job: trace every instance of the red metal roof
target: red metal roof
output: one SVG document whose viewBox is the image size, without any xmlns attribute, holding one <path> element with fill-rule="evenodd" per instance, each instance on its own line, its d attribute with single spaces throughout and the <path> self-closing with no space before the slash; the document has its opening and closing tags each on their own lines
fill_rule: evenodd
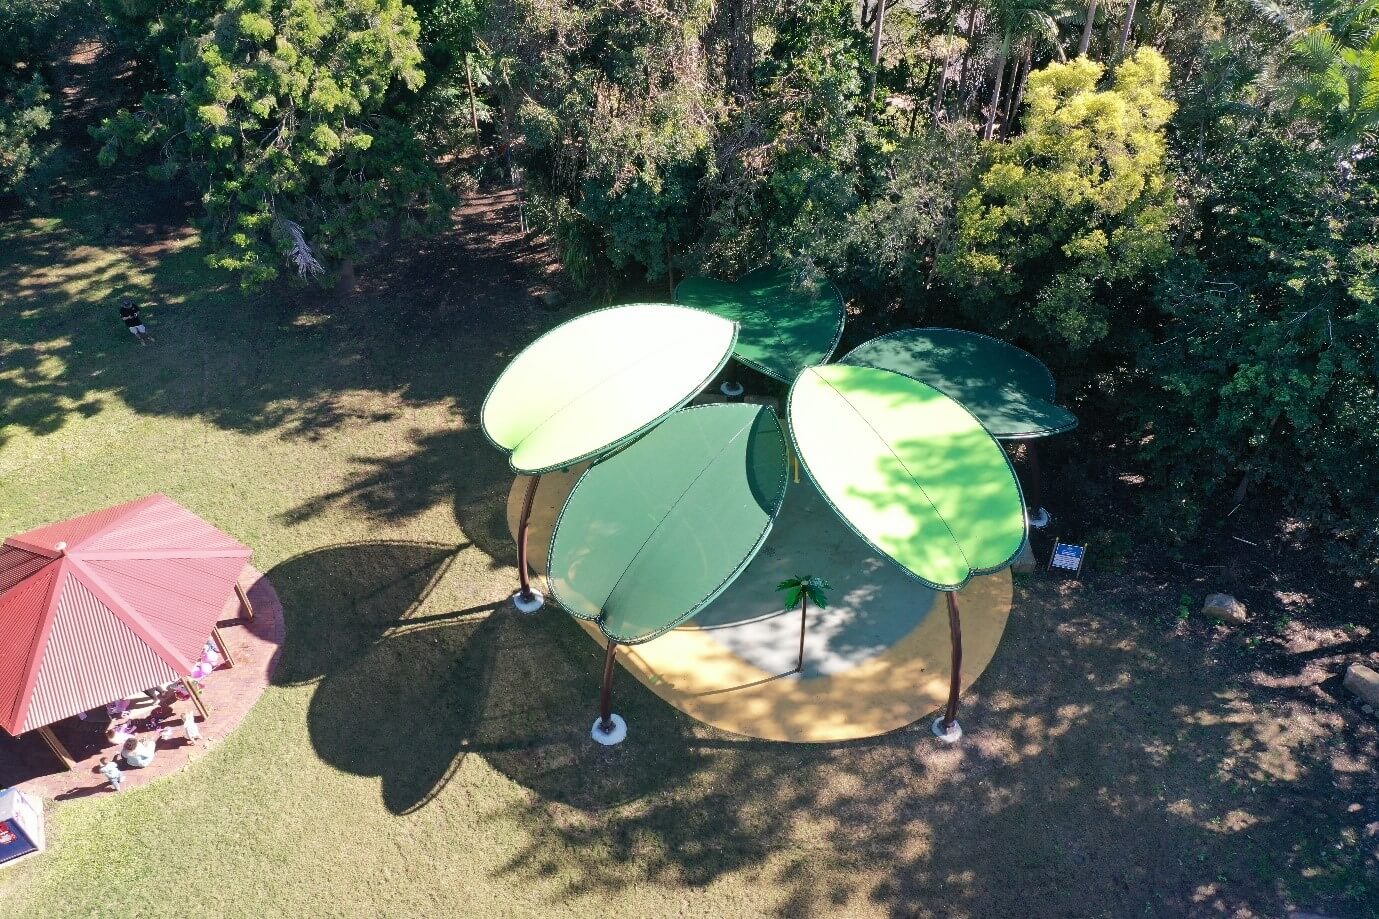
<svg viewBox="0 0 1379 919">
<path fill-rule="evenodd" d="M 188 674 L 252 551 L 165 496 L 153 496 L 35 529 L 8 539 L 0 547 L 0 675 L 0 726 L 13 735 L 21 733 Z"/>
</svg>

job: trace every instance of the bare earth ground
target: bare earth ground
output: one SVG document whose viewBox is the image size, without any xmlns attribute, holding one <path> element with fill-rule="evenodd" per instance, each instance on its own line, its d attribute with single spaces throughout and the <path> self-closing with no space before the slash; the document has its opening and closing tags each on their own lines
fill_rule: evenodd
<svg viewBox="0 0 1379 919">
<path fill-rule="evenodd" d="M 1020 584 L 1003 646 L 963 704 L 964 742 L 942 749 L 921 725 L 872 740 L 815 746 L 748 741 L 695 724 L 625 678 L 617 691 L 633 735 L 618 749 L 589 743 L 600 656 L 585 634 L 555 610 L 524 619 L 503 604 L 516 574 L 503 520 L 506 466 L 476 428 L 479 403 L 498 370 L 525 342 L 566 315 L 539 306 L 551 260 L 538 244 L 518 237 L 511 199 L 480 197 L 460 208 L 453 233 L 384 251 L 347 304 L 285 288 L 248 298 L 207 273 L 182 222 L 132 174 L 74 178 L 50 217 L 13 216 L 0 223 L 0 525 L 3 533 L 161 489 L 250 544 L 283 599 L 289 636 L 275 681 L 235 735 L 184 771 L 137 792 L 64 802 L 50 810 L 51 851 L 0 875 L 0 913 L 17 917 L 89 916 L 118 909 L 130 915 L 325 916 L 1282 916 L 1295 907 L 1342 917 L 1379 916 L 1379 729 L 1336 684 L 1345 661 L 1376 657 L 1371 615 L 1282 582 L 1250 597 L 1256 624 L 1231 632 L 1195 617 L 1210 578 L 1095 569 L 1077 584 L 1040 576 Z M 126 288 L 157 297 L 148 315 L 158 345 L 140 349 L 118 323 L 111 297 Z"/>
</svg>

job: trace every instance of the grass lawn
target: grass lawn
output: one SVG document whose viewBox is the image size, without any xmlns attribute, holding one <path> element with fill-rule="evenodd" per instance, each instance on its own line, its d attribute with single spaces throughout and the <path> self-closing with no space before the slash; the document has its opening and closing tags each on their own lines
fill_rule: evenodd
<svg viewBox="0 0 1379 919">
<path fill-rule="evenodd" d="M 507 235 L 514 215 L 493 199 L 470 203 L 449 235 L 385 253 L 350 303 L 287 293 L 249 299 L 206 272 L 181 221 L 129 179 L 95 177 L 46 218 L 12 217 L 0 224 L 0 533 L 161 490 L 249 544 L 284 600 L 289 638 L 275 683 L 235 734 L 191 768 L 135 793 L 98 795 L 51 808 L 49 853 L 0 874 L 0 913 L 8 917 L 137 916 L 458 916 L 1281 915 L 1290 905 L 1354 916 L 1376 914 L 1379 738 L 1372 719 L 1289 676 L 1263 672 L 1231 637 L 1175 617 L 1176 588 L 1132 573 L 1069 586 L 1042 579 L 1020 586 L 1002 649 L 963 707 L 967 739 L 951 750 L 936 745 L 924 724 L 874 740 L 818 747 L 762 743 L 716 732 L 679 715 L 624 676 L 617 700 L 633 731 L 623 746 L 607 750 L 588 741 L 602 654 L 556 609 L 525 619 L 503 605 L 516 576 L 502 519 L 506 464 L 476 429 L 479 402 L 506 359 L 559 316 L 538 306 L 542 253 Z M 119 322 L 111 296 L 128 288 L 158 302 L 146 315 L 157 344 L 140 348 Z"/>
</svg>

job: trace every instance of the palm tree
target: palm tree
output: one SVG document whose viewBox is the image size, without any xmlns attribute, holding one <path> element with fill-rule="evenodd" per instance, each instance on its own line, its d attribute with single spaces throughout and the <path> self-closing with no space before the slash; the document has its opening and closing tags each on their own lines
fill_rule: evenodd
<svg viewBox="0 0 1379 919">
<path fill-rule="evenodd" d="M 1052 14 L 1050 0 L 998 0 L 992 10 L 999 39 L 994 85 L 982 135 L 982 139 L 991 140 L 1000 106 L 1005 72 L 1011 50 L 1015 45 L 1042 39 L 1054 50 L 1060 61 L 1066 59 L 1059 38 L 1058 26 Z"/>
<path fill-rule="evenodd" d="M 1263 15 L 1290 30 L 1283 44 L 1281 65 L 1283 92 L 1295 109 L 1325 126 L 1335 149 L 1350 150 L 1379 138 L 1379 0 L 1363 0 L 1359 4 L 1338 0 L 1317 0 L 1306 19 L 1298 21 L 1273 0 L 1254 0 L 1254 5 Z"/>
<path fill-rule="evenodd" d="M 798 662 L 794 672 L 801 672 L 803 665 L 806 622 L 808 603 L 812 600 L 819 609 L 827 608 L 827 599 L 823 591 L 832 589 L 830 584 L 820 578 L 812 576 L 798 576 L 781 582 L 774 588 L 779 591 L 788 591 L 785 606 L 787 611 L 799 604 L 801 611 L 801 626 Z"/>
</svg>

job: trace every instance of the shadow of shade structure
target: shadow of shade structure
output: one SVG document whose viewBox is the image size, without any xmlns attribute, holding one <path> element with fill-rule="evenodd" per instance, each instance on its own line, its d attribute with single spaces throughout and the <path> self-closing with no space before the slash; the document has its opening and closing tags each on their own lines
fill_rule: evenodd
<svg viewBox="0 0 1379 919">
<path fill-rule="evenodd" d="M 946 593 L 951 639 L 952 669 L 949 697 L 943 716 L 934 722 L 934 734 L 951 741 L 961 736 L 957 715 L 961 662 L 961 619 L 955 594 L 972 576 L 996 572 L 1013 562 L 1027 539 L 1023 499 L 1016 475 L 1003 449 L 972 412 L 933 386 L 900 373 L 866 366 L 839 364 L 804 369 L 787 396 L 791 435 L 802 466 L 825 500 L 857 535 L 926 586 Z"/>
<path fill-rule="evenodd" d="M 826 280 L 797 285 L 790 273 L 770 267 L 756 269 L 733 283 L 696 275 L 684 280 L 675 288 L 675 302 L 711 313 L 738 323 L 739 333 L 733 356 L 742 363 L 788 385 L 803 368 L 826 362 L 835 350 L 843 332 L 845 313 L 842 297 L 834 285 Z"/>
<path fill-rule="evenodd" d="M 520 588 L 513 601 L 522 612 L 536 612 L 544 600 L 530 585 L 526 535 L 532 500 L 542 474 L 601 457 L 635 440 L 693 398 L 727 364 L 738 335 L 734 322 L 702 311 L 670 304 L 645 303 L 612 307 L 585 314 L 552 329 L 517 355 L 495 382 L 481 409 L 481 426 L 491 443 L 508 453 L 512 471 L 530 476 L 518 538 Z"/>
<path fill-rule="evenodd" d="M 1024 440 L 1030 463 L 1029 525 L 1041 530 L 1051 519 L 1042 505 L 1042 487 L 1036 443 L 1039 439 L 1073 430 L 1078 424 L 1076 417 L 1055 402 L 1055 380 L 1044 362 L 1010 343 L 974 332 L 942 328 L 905 329 L 876 338 L 855 348 L 839 361 L 843 364 L 866 366 L 898 373 L 926 383 L 965 406 L 999 440 Z"/>
<path fill-rule="evenodd" d="M 788 465 L 784 434 L 774 410 L 761 405 L 717 403 L 679 410 L 631 446 L 587 470 L 575 485 L 555 524 L 550 554 L 549 585 L 555 600 L 574 617 L 596 623 L 607 644 L 598 717 L 590 733 L 601 744 L 617 743 L 626 736 L 626 723 L 610 708 L 617 647 L 650 641 L 694 616 L 726 589 L 756 555 L 769 533 L 785 496 Z"/>
</svg>

